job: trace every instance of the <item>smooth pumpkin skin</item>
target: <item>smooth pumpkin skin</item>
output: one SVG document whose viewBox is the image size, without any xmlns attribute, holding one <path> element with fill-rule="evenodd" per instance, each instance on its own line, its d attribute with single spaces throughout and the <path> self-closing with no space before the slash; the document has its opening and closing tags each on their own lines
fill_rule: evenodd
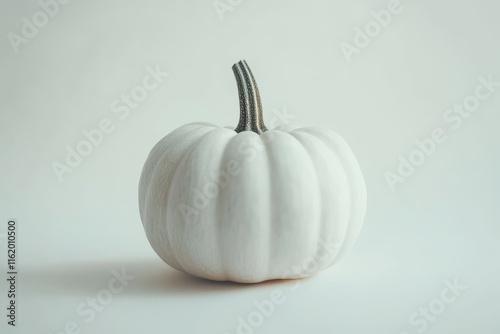
<svg viewBox="0 0 500 334">
<path fill-rule="evenodd" d="M 149 154 L 143 169 L 139 185 L 139 205 L 141 218 L 149 242 L 158 255 L 170 266 L 193 275 L 213 280 L 252 283 L 268 280 L 306 277 L 331 266 L 341 259 L 352 246 L 360 232 L 366 209 L 366 189 L 364 180 L 355 156 L 345 141 L 335 131 L 319 128 L 302 128 L 288 132 L 269 130 L 261 134 L 250 131 L 237 132 L 205 123 L 194 123 L 180 127 L 159 141 Z M 234 171 L 225 185 L 215 187 L 211 174 L 229 170 Z M 218 193 L 204 201 L 193 202 L 210 182 L 212 193 L 218 189 Z M 338 246 L 333 252 L 319 256 L 321 243 L 333 243 Z M 291 272 L 297 265 L 308 270 Z M 186 214 L 186 206 L 192 207 L 191 213 Z M 311 259 L 317 263 L 310 266 Z"/>
</svg>

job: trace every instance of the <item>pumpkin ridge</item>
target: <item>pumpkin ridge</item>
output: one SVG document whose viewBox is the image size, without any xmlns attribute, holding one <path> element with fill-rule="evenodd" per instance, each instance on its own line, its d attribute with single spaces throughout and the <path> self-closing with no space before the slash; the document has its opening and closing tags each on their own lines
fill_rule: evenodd
<svg viewBox="0 0 500 334">
<path fill-rule="evenodd" d="M 217 127 L 209 130 L 191 143 L 191 145 L 187 148 L 185 152 L 179 159 L 176 163 L 171 176 L 170 181 L 170 185 L 175 184 L 175 181 L 178 176 L 180 170 L 179 166 L 180 167 L 184 161 L 184 160 L 188 159 L 193 150 L 200 141 L 206 136 L 222 128 Z M 170 186 L 167 192 L 166 198 L 167 200 L 167 205 L 165 206 L 165 210 L 167 219 L 171 218 L 170 217 L 167 212 L 175 212 L 175 208 L 171 210 L 171 201 L 168 199 L 172 197 L 172 192 L 174 187 Z M 166 221 L 166 226 L 168 242 L 171 243 L 172 234 L 169 230 L 171 230 L 174 224 L 170 224 Z M 182 271 L 190 273 L 190 271 L 186 269 L 184 265 L 180 263 L 177 259 L 178 255 L 174 249 L 173 251 L 174 257 L 181 267 Z M 182 223 L 182 231 L 178 234 L 183 235 L 184 227 Z"/>
<path fill-rule="evenodd" d="M 332 152 L 338 156 L 341 163 L 350 187 L 349 187 L 351 203 L 358 203 L 358 196 L 366 197 L 366 189 L 364 185 L 364 180 L 358 163 L 352 151 L 346 142 L 339 134 L 332 130 L 320 128 L 302 128 L 301 131 L 308 132 L 313 131 L 317 138 L 322 140 Z M 362 204 L 363 210 L 352 206 L 350 211 L 348 228 L 338 252 L 338 256 L 327 266 L 332 266 L 342 259 L 350 248 L 357 238 L 362 225 L 365 212 L 365 205 Z M 355 214 L 360 211 L 364 212 L 359 217 Z M 344 154 L 342 156 L 338 155 L 341 150 Z M 333 134 L 334 138 L 330 138 Z M 349 165 L 346 165 L 348 160 Z M 361 185 L 363 188 L 359 189 Z"/>
<path fill-rule="evenodd" d="M 320 174 L 318 168 L 310 151 L 304 144 L 301 139 L 304 138 L 302 136 L 307 137 L 312 142 L 317 139 L 321 143 L 317 138 L 310 134 L 302 132 L 295 131 L 291 131 L 289 134 L 295 138 L 302 146 L 310 159 L 312 164 L 315 171 L 316 184 L 319 184 L 319 179 Z M 331 222 L 324 222 L 324 217 L 323 210 L 321 210 L 322 205 L 327 204 L 322 202 L 320 206 L 319 213 L 319 225 L 317 238 L 316 243 L 323 239 L 325 234 L 325 226 Z M 319 198 L 323 201 L 325 197 L 321 188 L 322 187 L 318 187 Z M 313 259 L 318 259 L 318 254 L 321 248 L 317 247 L 315 254 L 313 255 Z M 319 271 L 325 268 L 325 263 L 321 263 Z M 315 145 L 314 143 L 310 146 Z"/>
<path fill-rule="evenodd" d="M 218 249 L 219 261 L 223 279 L 226 280 L 230 279 L 230 275 L 228 271 L 225 259 L 223 252 L 222 247 L 220 247 L 221 241 L 220 235 L 225 235 L 221 233 L 222 227 L 222 222 L 219 218 L 215 223 L 216 230 L 214 239 L 214 243 Z M 228 147 L 229 147 L 231 143 L 237 139 L 237 135 L 235 135 L 229 139 L 224 146 L 223 153 L 219 162 L 219 171 L 224 169 L 223 165 L 227 160 L 229 153 Z M 215 210 L 215 216 L 218 217 L 221 210 L 221 202 L 219 198 L 220 194 L 214 199 L 216 201 Z M 231 180 L 228 181 L 231 182 Z"/>
<path fill-rule="evenodd" d="M 165 199 L 167 205 L 162 205 L 162 213 L 161 217 L 164 217 L 162 222 L 157 225 L 164 225 L 164 231 L 163 233 L 166 237 L 166 243 L 168 246 L 168 251 L 171 255 L 171 260 L 175 262 L 178 266 L 180 271 L 186 271 L 180 261 L 178 261 L 178 256 L 175 250 L 171 245 L 173 245 L 169 228 L 170 225 L 167 220 L 169 219 L 168 211 L 168 205 L 170 201 L 172 189 L 172 182 L 178 169 L 180 162 L 183 158 L 189 151 L 194 143 L 199 140 L 199 138 L 194 141 L 189 146 L 183 154 L 179 157 L 177 161 L 172 162 L 172 168 L 169 175 L 169 179 L 170 180 L 166 181 L 169 185 Z M 161 157 L 160 161 L 166 160 L 169 153 L 167 150 L 161 153 L 162 159 Z M 160 168 L 162 164 L 158 163 L 155 169 L 155 173 L 161 174 Z M 186 136 L 189 133 L 202 129 L 202 127 L 198 127 L 182 135 Z M 175 265 L 169 263 L 171 266 Z M 201 137 L 206 134 L 202 134 Z"/>
<path fill-rule="evenodd" d="M 150 205 L 150 201 L 152 196 L 156 196 L 156 193 L 149 191 L 151 188 L 151 183 L 160 172 L 158 167 L 166 160 L 165 154 L 171 153 L 167 150 L 156 153 L 159 157 L 154 166 L 151 170 L 150 176 L 144 189 L 147 191 L 144 202 L 144 208 L 148 208 Z M 162 248 L 167 253 L 172 254 L 171 259 L 176 263 L 169 264 L 175 268 L 180 270 L 181 266 L 174 254 L 172 244 L 168 236 L 167 232 L 167 238 L 166 243 L 162 246 L 155 246 Z M 161 226 L 161 222 L 160 224 L 154 222 L 151 224 L 150 220 L 146 214 L 145 216 L 143 224 L 147 224 L 144 222 L 149 222 L 148 225 L 149 226 L 146 232 L 152 229 L 151 233 L 156 234 L 160 233 L 158 230 L 158 226 Z M 201 126 L 190 130 L 183 134 L 178 135 L 181 137 L 185 136 L 190 133 L 202 129 Z M 173 174 L 171 170 L 170 175 L 170 180 L 164 182 L 170 184 Z M 161 206 L 161 212 L 165 213 L 167 209 L 163 206 Z M 165 194 L 165 199 L 168 200 L 169 194 Z M 176 129 L 178 130 L 182 129 L 183 127 Z M 161 216 L 166 217 L 163 213 Z M 179 162 L 180 160 L 183 155 L 179 158 Z M 156 251 L 155 247 L 152 248 Z"/>
<path fill-rule="evenodd" d="M 181 132 L 180 130 L 190 125 L 199 125 L 195 123 L 190 123 L 175 130 L 168 135 L 162 138 L 152 149 L 148 155 L 146 162 L 142 170 L 141 175 L 141 179 L 139 185 L 139 191 L 140 197 L 145 197 L 142 203 L 139 198 L 140 214 L 142 215 L 141 207 L 147 207 L 149 198 L 149 196 L 145 196 L 143 195 L 150 186 L 154 174 L 156 169 L 160 164 L 163 158 L 164 151 L 156 152 L 155 150 L 160 143 L 165 139 L 178 131 Z M 152 155 L 159 155 L 160 157 L 154 162 L 154 166 L 151 167 L 149 175 L 144 175 L 145 169 L 146 166 L 151 163 Z M 195 131 L 200 129 L 202 127 L 201 125 L 192 129 L 183 134 L 179 132 L 179 137 L 185 136 Z M 146 182 L 143 186 L 142 184 Z M 144 191 L 140 190 L 144 189 Z"/>
<path fill-rule="evenodd" d="M 345 170 L 345 165 L 342 158 L 339 154 L 332 146 L 329 142 L 329 139 L 325 136 L 318 135 L 318 128 L 302 128 L 295 131 L 312 136 L 313 137 L 324 145 L 327 150 L 334 156 L 336 160 L 339 163 L 341 170 L 336 172 L 342 172 L 343 177 L 346 181 L 347 185 L 346 191 L 350 194 L 352 193 L 352 185 L 349 179 L 348 175 Z M 351 205 L 345 220 L 343 224 L 343 233 L 336 234 L 334 237 L 336 241 L 336 251 L 335 256 L 330 259 L 324 266 L 324 268 L 328 268 L 332 266 L 334 262 L 340 261 L 341 257 L 342 251 L 346 246 L 346 241 L 349 235 L 349 230 L 352 224 L 352 205 Z"/>
<path fill-rule="evenodd" d="M 267 244 L 268 256 L 264 258 L 267 260 L 266 269 L 266 273 L 268 276 L 271 271 L 271 262 L 274 258 L 274 253 L 275 253 L 271 237 L 271 233 L 267 233 Z M 272 189 L 273 185 L 272 178 L 270 173 L 265 173 L 268 175 L 267 180 L 267 184 L 269 184 L 270 191 L 267 192 L 267 199 L 268 203 L 272 203 Z M 264 146 L 264 149 L 266 157 L 266 170 L 270 170 L 270 163 L 271 159 L 270 154 L 270 150 L 268 146 Z M 269 207 L 268 217 L 271 224 L 274 222 L 275 211 L 272 204 L 270 204 Z M 262 140 L 261 136 L 258 138 Z"/>
</svg>

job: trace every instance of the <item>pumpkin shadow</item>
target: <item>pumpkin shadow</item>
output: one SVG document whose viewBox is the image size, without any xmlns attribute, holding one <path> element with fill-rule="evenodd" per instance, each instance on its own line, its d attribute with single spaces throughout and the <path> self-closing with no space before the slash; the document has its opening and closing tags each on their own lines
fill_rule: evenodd
<svg viewBox="0 0 500 334">
<path fill-rule="evenodd" d="M 127 262 L 94 262 L 70 263 L 32 268 L 27 268 L 22 272 L 23 288 L 28 295 L 70 295 L 85 296 L 94 295 L 101 290 L 107 288 L 110 281 L 119 273 L 123 273 L 128 276 L 127 285 L 119 295 L 135 296 L 152 295 L 158 296 L 163 295 L 195 295 L 213 293 L 230 292 L 261 288 L 265 286 L 285 284 L 291 280 L 273 280 L 252 284 L 239 283 L 227 281 L 213 281 L 189 275 L 174 269 L 166 265 L 161 261 L 148 259 L 142 261 L 138 260 Z"/>
</svg>

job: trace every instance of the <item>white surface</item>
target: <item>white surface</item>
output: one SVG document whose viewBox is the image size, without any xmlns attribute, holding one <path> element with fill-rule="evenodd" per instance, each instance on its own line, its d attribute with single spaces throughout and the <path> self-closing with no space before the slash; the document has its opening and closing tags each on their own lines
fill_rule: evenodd
<svg viewBox="0 0 500 334">
<path fill-rule="evenodd" d="M 210 1 L 71 1 L 16 54 L 5 36 L 1 43 L 1 190 L 2 234 L 10 216 L 19 220 L 19 333 L 59 333 L 69 321 L 77 321 L 84 333 L 106 333 L 110 332 L 237 333 L 238 316 L 246 318 L 255 310 L 254 302 L 269 298 L 272 289 L 281 290 L 286 298 L 254 333 L 419 333 L 407 319 L 441 295 L 446 280 L 457 280 L 468 288 L 426 328 L 425 333 L 496 333 L 500 328 L 498 317 L 500 235 L 498 202 L 500 185 L 499 130 L 500 88 L 455 130 L 442 118 L 446 110 L 475 92 L 479 76 L 493 75 L 500 82 L 499 7 L 498 1 L 402 1 L 404 10 L 348 64 L 338 46 L 343 42 L 353 43 L 354 28 L 371 21 L 370 11 L 387 8 L 387 1 L 244 1 L 220 20 Z M 245 58 L 253 69 L 262 96 L 265 120 L 269 122 L 279 109 L 295 115 L 293 126 L 325 126 L 340 132 L 355 152 L 368 185 L 368 209 L 364 227 L 354 249 L 335 267 L 304 281 L 293 291 L 294 282 L 241 285 L 209 282 L 192 278 L 165 266 L 148 245 L 139 217 L 136 192 L 141 169 L 150 148 L 167 133 L 184 124 L 197 121 L 236 126 L 238 115 L 238 100 L 231 64 Z M 392 193 L 383 174 L 398 167 L 398 155 L 408 156 L 416 147 L 413 140 L 427 138 L 436 127 L 445 129 L 448 139 Z M 60 184 L 50 164 L 64 161 L 66 145 L 74 147 L 84 138 L 80 131 L 96 127 L 103 118 L 111 119 L 116 128 Z M 113 270 L 124 269 L 137 277 L 89 324 L 75 312 L 75 307 L 108 286 Z M 110 109 L 111 102 L 141 83 L 148 66 L 171 73 L 123 120 Z M 40 7 L 35 1 L 1 2 L 2 33 L 21 32 L 22 16 L 31 17 Z M 2 333 L 15 331 L 6 325 L 2 310 Z M 1 303 L 5 303 L 5 281 L 1 279 Z M 5 272 L 5 250 L 1 250 L 1 271 Z"/>
</svg>

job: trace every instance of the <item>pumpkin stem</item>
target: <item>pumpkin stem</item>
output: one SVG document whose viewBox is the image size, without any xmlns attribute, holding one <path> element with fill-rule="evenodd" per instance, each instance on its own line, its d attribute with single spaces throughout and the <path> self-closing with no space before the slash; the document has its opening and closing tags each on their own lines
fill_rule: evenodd
<svg viewBox="0 0 500 334">
<path fill-rule="evenodd" d="M 238 125 L 235 130 L 238 133 L 244 131 L 252 131 L 258 134 L 260 134 L 268 130 L 263 121 L 261 101 L 259 91 L 255 80 L 252 73 L 245 60 L 241 60 L 236 64 L 234 64 L 232 68 L 237 82 L 240 105 L 240 117 Z"/>
</svg>

